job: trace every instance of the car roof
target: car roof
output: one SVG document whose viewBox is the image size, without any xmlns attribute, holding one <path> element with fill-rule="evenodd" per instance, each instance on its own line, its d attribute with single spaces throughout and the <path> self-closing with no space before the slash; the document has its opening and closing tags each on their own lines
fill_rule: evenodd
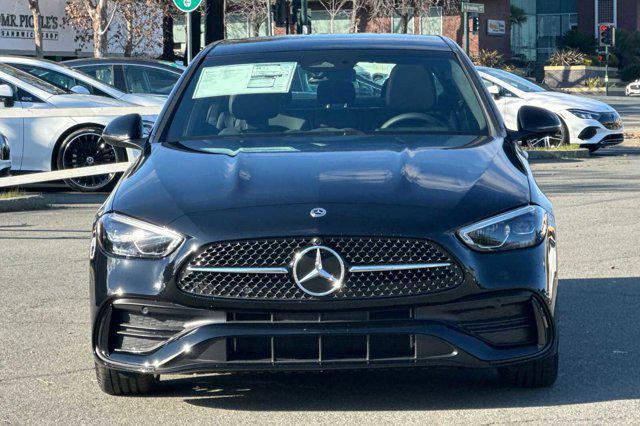
<svg viewBox="0 0 640 426">
<path fill-rule="evenodd" d="M 364 33 L 360 34 L 301 35 L 225 40 L 209 45 L 208 55 L 219 55 L 284 51 L 348 49 L 379 49 L 452 51 L 445 37 L 437 36 L 395 34 L 379 34 Z"/>
<path fill-rule="evenodd" d="M 180 73 L 185 69 L 179 65 L 176 65 L 163 61 L 147 59 L 114 57 L 108 57 L 106 58 L 86 58 L 63 61 L 64 64 L 68 66 L 88 65 L 101 64 L 116 64 L 120 65 L 129 64 L 143 65 L 157 67 Z"/>
</svg>

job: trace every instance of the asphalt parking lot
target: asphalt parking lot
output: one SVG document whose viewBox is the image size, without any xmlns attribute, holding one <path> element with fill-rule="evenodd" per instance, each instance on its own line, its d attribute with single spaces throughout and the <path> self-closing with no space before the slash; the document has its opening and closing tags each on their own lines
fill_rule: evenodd
<svg viewBox="0 0 640 426">
<path fill-rule="evenodd" d="M 640 254 L 640 146 L 625 146 L 608 150 L 583 160 L 536 163 L 532 166 L 540 183 L 555 205 L 560 235 L 560 257 L 559 312 L 561 319 L 560 377 L 554 388 L 534 390 L 502 388 L 491 370 L 435 370 L 291 375 L 273 374 L 254 376 L 218 375 L 174 378 L 163 382 L 161 393 L 152 397 L 109 397 L 100 391 L 95 380 L 90 344 L 88 277 L 89 230 L 94 212 L 105 196 L 47 192 L 55 204 L 53 209 L 34 212 L 0 214 L 0 422 L 13 423 L 57 422 L 69 424 L 102 423 L 255 423 L 336 423 L 465 423 L 484 424 L 521 422 L 534 423 L 637 423 L 640 410 Z"/>
</svg>

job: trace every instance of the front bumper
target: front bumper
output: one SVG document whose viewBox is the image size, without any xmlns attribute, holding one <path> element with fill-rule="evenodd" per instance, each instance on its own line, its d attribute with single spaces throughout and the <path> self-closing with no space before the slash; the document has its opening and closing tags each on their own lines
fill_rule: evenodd
<svg viewBox="0 0 640 426">
<path fill-rule="evenodd" d="M 557 348 L 557 328 L 554 316 L 557 282 L 555 221 L 549 216 L 549 234 L 543 243 L 531 248 L 493 253 L 482 253 L 469 250 L 454 234 L 443 234 L 432 240 L 449 252 L 463 269 L 464 282 L 452 289 L 420 295 L 346 300 L 313 299 L 289 301 L 197 296 L 180 290 L 175 279 L 194 251 L 194 244 L 185 244 L 169 257 L 156 260 L 114 258 L 95 243 L 91 254 L 93 348 L 97 362 L 117 370 L 160 374 L 252 370 L 310 370 L 426 366 L 451 366 L 484 367 L 514 364 L 548 356 Z"/>
<path fill-rule="evenodd" d="M 517 363 L 546 356 L 554 350 L 557 342 L 555 324 L 544 300 L 530 291 L 500 291 L 464 298 L 456 302 L 427 306 L 414 306 L 410 308 L 338 312 L 274 313 L 232 312 L 204 310 L 141 299 L 114 299 L 101 311 L 94 338 L 96 360 L 107 367 L 123 371 L 159 374 L 176 373 L 204 373 L 218 371 L 272 370 L 318 370 L 426 366 L 488 367 Z"/>
</svg>

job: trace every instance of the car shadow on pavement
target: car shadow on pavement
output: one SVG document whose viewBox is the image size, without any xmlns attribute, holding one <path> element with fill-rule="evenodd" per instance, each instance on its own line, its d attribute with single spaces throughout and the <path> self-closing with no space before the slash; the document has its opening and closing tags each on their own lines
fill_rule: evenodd
<svg viewBox="0 0 640 426">
<path fill-rule="evenodd" d="M 162 382 L 161 396 L 181 396 L 188 404 L 221 409 L 256 411 L 336 411 L 435 410 L 548 406 L 587 403 L 602 401 L 636 399 L 640 398 L 640 310 L 640 277 L 599 279 L 566 279 L 560 281 L 558 310 L 560 321 L 560 375 L 554 387 L 539 389 L 508 388 L 500 384 L 495 371 L 491 369 L 437 369 L 315 373 L 298 374 L 268 373 L 256 375 L 227 374 L 170 379 Z"/>
</svg>

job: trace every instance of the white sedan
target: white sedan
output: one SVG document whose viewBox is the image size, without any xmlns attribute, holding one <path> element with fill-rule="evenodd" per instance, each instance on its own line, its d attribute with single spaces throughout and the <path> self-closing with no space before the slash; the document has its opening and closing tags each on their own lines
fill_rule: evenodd
<svg viewBox="0 0 640 426">
<path fill-rule="evenodd" d="M 562 131 L 555 136 L 532 140 L 529 144 L 535 146 L 544 146 L 557 145 L 565 143 L 574 143 L 593 151 L 605 146 L 620 144 L 624 141 L 623 126 L 619 114 L 610 106 L 605 103 L 587 97 L 549 91 L 521 77 L 503 70 L 484 67 L 476 67 L 489 91 L 494 97 L 497 106 L 503 117 L 507 128 L 517 130 L 517 115 L 521 106 L 530 105 L 547 109 L 557 114 L 562 122 Z"/>
<path fill-rule="evenodd" d="M 131 104 L 145 106 L 163 106 L 167 98 L 152 95 L 131 93 L 125 93 L 110 85 L 104 83 L 82 72 L 56 62 L 41 59 L 13 56 L 0 56 L 0 62 L 21 70 L 48 82 L 57 87 L 64 90 L 69 90 L 77 93 L 92 94 L 126 102 Z"/>
<path fill-rule="evenodd" d="M 636 80 L 628 84 L 625 88 L 625 95 L 627 96 L 640 95 L 640 80 Z"/>
<path fill-rule="evenodd" d="M 135 155 L 133 151 L 127 151 L 105 144 L 101 137 L 104 126 L 117 116 L 133 113 L 142 114 L 146 121 L 145 126 L 148 131 L 156 118 L 160 108 L 134 106 L 120 101 L 92 95 L 71 94 L 31 75 L 4 64 L 0 64 L 0 132 L 6 136 L 11 147 L 12 173 L 22 173 L 81 167 L 127 161 Z M 83 191 L 98 191 L 107 189 L 116 179 L 116 174 L 111 174 L 69 179 L 65 181 L 71 188 Z"/>
</svg>

